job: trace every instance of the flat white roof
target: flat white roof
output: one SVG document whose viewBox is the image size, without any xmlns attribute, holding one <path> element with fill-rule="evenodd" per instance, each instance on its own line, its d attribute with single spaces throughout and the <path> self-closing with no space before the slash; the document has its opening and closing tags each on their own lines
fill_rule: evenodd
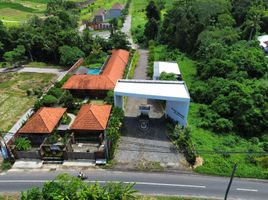
<svg viewBox="0 0 268 200">
<path fill-rule="evenodd" d="M 261 46 L 264 48 L 268 46 L 268 45 L 264 43 L 268 41 L 268 35 L 262 35 L 264 36 L 259 36 L 258 39 L 260 43 L 260 47 Z"/>
<path fill-rule="evenodd" d="M 154 77 L 158 77 L 160 76 L 162 72 L 171 73 L 173 73 L 179 75 L 181 74 L 179 68 L 178 64 L 175 62 L 168 62 L 156 61 L 158 62 L 154 62 Z"/>
<path fill-rule="evenodd" d="M 184 82 L 182 81 L 166 81 L 144 80 L 124 80 L 120 79 L 117 83 L 114 90 L 114 94 L 118 96 L 124 96 L 137 97 L 149 99 L 157 99 L 161 100 L 178 101 L 190 101 L 190 98 L 188 90 Z"/>
</svg>

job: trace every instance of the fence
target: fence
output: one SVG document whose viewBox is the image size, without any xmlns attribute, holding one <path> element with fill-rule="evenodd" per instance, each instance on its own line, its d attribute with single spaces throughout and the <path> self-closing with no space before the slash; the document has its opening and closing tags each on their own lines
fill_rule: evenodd
<svg viewBox="0 0 268 200">
<path fill-rule="evenodd" d="M 12 150 L 13 154 L 16 160 L 17 159 L 41 159 L 40 152 L 38 151 L 20 151 Z"/>
</svg>

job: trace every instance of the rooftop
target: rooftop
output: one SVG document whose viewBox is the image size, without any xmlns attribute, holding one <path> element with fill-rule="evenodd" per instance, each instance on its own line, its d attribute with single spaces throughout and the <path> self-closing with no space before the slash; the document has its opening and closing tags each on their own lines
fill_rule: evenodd
<svg viewBox="0 0 268 200">
<path fill-rule="evenodd" d="M 72 130 L 89 130 L 87 131 L 94 130 L 92 131 L 98 130 L 100 131 L 105 130 L 108 122 L 112 106 L 110 105 L 102 105 L 88 104 L 84 104 L 81 108 L 74 122 L 71 127 Z"/>
<path fill-rule="evenodd" d="M 171 73 L 173 73 L 179 75 L 181 74 L 179 68 L 178 64 L 175 62 L 165 62 L 157 61 L 159 62 L 154 62 L 154 78 L 155 76 L 159 77 L 160 76 L 162 72 Z"/>
<path fill-rule="evenodd" d="M 125 50 L 120 49 L 118 50 L 113 50 L 110 58 L 101 75 L 74 75 L 64 84 L 62 88 L 65 89 L 71 89 L 76 90 L 74 89 L 83 90 L 110 90 L 114 89 L 115 86 L 118 79 L 122 78 L 124 71 L 125 68 L 128 62 L 129 56 L 129 52 Z"/>
<path fill-rule="evenodd" d="M 190 96 L 187 88 L 184 82 L 182 81 L 164 81 L 144 80 L 119 80 L 116 85 L 116 86 L 114 90 L 115 95 L 126 96 L 130 96 L 135 97 L 139 96 L 141 98 L 152 99 L 167 100 L 172 101 L 185 100 L 190 101 Z"/>
<path fill-rule="evenodd" d="M 18 133 L 23 134 L 47 134 L 51 133 L 59 122 L 63 115 L 66 111 L 68 109 L 64 108 L 56 108 L 46 107 L 42 107 L 34 114 L 18 132 Z"/>
</svg>

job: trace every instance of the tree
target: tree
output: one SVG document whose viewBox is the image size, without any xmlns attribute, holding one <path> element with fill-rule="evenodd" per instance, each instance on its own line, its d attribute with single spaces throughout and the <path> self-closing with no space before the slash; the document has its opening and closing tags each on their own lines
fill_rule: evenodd
<svg viewBox="0 0 268 200">
<path fill-rule="evenodd" d="M 21 193 L 21 200 L 43 200 L 42 192 L 39 188 L 35 187 L 33 188 L 32 188 L 26 191 Z"/>
<path fill-rule="evenodd" d="M 146 9 L 146 15 L 148 19 L 152 19 L 153 18 L 157 21 L 161 20 L 160 19 L 160 11 L 159 9 L 153 0 L 151 0 L 147 6 Z"/>
<path fill-rule="evenodd" d="M 118 19 L 116 18 L 112 18 L 110 21 L 110 26 L 111 24 L 110 31 L 111 35 L 115 34 L 114 33 L 118 28 Z"/>
<path fill-rule="evenodd" d="M 64 45 L 66 46 L 62 46 L 59 48 L 60 60 L 60 64 L 70 66 L 74 64 L 78 59 L 85 56 L 84 52 L 77 47 L 72 47 L 68 46 Z"/>
<path fill-rule="evenodd" d="M 124 49 L 129 50 L 130 48 L 130 44 L 128 40 L 128 38 L 126 34 L 120 31 L 116 31 L 113 35 L 110 36 L 110 42 L 113 49 Z"/>
<path fill-rule="evenodd" d="M 159 24 L 154 18 L 150 18 L 146 24 L 145 27 L 144 34 L 149 42 L 150 39 L 151 40 L 155 40 L 158 34 Z"/>
<path fill-rule="evenodd" d="M 19 45 L 12 51 L 6 52 L 3 56 L 5 60 L 11 64 L 12 65 L 25 59 L 26 59 L 25 54 L 25 47 L 23 45 Z"/>
</svg>

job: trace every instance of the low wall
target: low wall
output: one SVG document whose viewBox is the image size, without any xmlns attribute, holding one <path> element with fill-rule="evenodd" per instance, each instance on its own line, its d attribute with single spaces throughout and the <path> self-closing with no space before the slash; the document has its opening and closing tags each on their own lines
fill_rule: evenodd
<svg viewBox="0 0 268 200">
<path fill-rule="evenodd" d="M 15 151 L 17 150 L 13 151 L 13 154 L 16 159 L 41 159 L 41 157 L 39 151 Z"/>
<path fill-rule="evenodd" d="M 94 160 L 95 160 L 95 156 L 94 153 L 84 152 L 65 152 L 66 157 L 65 158 L 69 160 L 83 159 Z"/>
</svg>

